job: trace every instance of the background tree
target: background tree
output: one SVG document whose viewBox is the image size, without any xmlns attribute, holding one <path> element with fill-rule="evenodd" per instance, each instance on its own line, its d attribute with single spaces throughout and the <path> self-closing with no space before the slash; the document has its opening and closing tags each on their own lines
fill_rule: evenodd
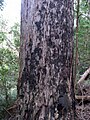
<svg viewBox="0 0 90 120">
<path fill-rule="evenodd" d="M 41 1 L 43 0 L 37 1 L 39 0 L 33 1 L 28 1 L 22 0 L 21 19 L 21 36 L 20 57 L 20 65 L 19 86 L 19 99 L 20 97 L 19 106 L 19 115 L 18 119 L 21 120 L 45 120 L 66 119 L 76 119 L 74 118 L 75 110 L 74 112 L 75 107 L 74 100 L 74 88 L 72 76 L 73 57 L 73 0 L 58 0 L 60 1 L 55 0 Z M 68 116 L 68 113 L 70 113 L 70 116 Z"/>
<path fill-rule="evenodd" d="M 85 71 L 86 70 L 88 69 L 90 65 L 89 62 L 90 64 L 90 58 L 89 60 L 90 56 L 90 48 L 89 50 L 90 46 L 90 39 L 89 41 L 90 35 L 90 17 L 89 13 L 90 9 L 89 11 L 90 8 L 89 1 L 83 0 L 81 2 L 80 0 L 79 6 L 78 21 L 79 22 L 78 27 L 78 31 L 79 32 L 75 33 L 75 39 L 76 41 L 76 36 L 78 36 L 78 57 L 77 68 L 76 77 L 76 81 L 78 80 Z M 77 7 L 75 7 L 75 12 L 76 10 L 75 15 L 75 20 L 76 18 Z M 75 46 L 75 51 L 76 49 L 76 44 Z M 77 6 L 77 4 L 75 5 Z"/>
</svg>

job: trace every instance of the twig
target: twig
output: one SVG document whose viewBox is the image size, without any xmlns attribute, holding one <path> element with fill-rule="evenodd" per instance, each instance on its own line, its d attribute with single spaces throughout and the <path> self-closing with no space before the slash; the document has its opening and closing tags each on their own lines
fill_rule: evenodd
<svg viewBox="0 0 90 120">
<path fill-rule="evenodd" d="M 7 110 L 4 108 L 5 111 L 12 117 L 11 113 Z"/>
</svg>

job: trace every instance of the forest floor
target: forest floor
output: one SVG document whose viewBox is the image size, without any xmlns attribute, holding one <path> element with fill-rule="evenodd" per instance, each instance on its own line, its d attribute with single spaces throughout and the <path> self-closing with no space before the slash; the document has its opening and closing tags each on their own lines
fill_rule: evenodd
<svg viewBox="0 0 90 120">
<path fill-rule="evenodd" d="M 88 100 L 84 99 L 86 100 L 82 99 L 77 103 L 76 108 L 76 112 L 78 119 L 76 120 L 90 120 L 90 97 Z M 82 87 L 82 93 L 83 95 L 81 96 L 90 96 L 90 85 L 86 87 L 87 88 Z"/>
<path fill-rule="evenodd" d="M 78 120 L 90 120 L 90 103 L 87 103 L 89 104 L 78 106 L 76 106 L 76 110 L 78 118 Z"/>
<path fill-rule="evenodd" d="M 88 100 L 85 98 L 85 99 L 79 99 L 79 100 L 76 100 L 76 116 L 77 116 L 77 119 L 76 120 L 90 120 L 90 98 Z M 82 96 L 90 96 L 90 84 L 88 86 L 81 86 L 82 90 L 80 91 L 80 88 L 78 94 L 77 95 L 82 97 Z M 8 117 L 10 117 L 9 115 L 5 120 L 13 120 L 13 118 L 14 116 L 11 117 L 11 118 L 8 118 Z M 15 112 L 16 110 L 14 111 Z M 15 114 L 14 114 L 15 115 Z M 7 118 L 8 118 L 8 119 Z"/>
</svg>

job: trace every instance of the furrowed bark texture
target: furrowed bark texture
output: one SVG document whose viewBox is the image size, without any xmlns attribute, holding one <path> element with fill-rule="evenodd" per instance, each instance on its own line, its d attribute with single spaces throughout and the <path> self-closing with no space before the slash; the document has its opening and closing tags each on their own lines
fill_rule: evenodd
<svg viewBox="0 0 90 120">
<path fill-rule="evenodd" d="M 74 105 L 73 89 L 72 70 L 72 65 L 73 43 L 73 0 L 22 0 L 21 17 L 21 41 L 20 58 L 21 62 L 20 66 L 19 95 L 20 99 L 19 108 L 19 115 L 18 119 L 21 120 L 61 120 L 59 119 L 65 120 L 69 119 L 74 120 L 74 113 L 72 109 L 72 105 Z M 68 117 L 68 113 L 70 114 Z"/>
</svg>

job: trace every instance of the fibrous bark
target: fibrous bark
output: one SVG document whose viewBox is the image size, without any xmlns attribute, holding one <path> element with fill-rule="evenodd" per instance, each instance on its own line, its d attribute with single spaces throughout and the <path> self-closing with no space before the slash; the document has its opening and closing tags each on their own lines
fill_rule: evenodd
<svg viewBox="0 0 90 120">
<path fill-rule="evenodd" d="M 19 111 L 18 120 L 53 120 L 68 119 L 75 120 L 74 119 L 74 95 L 73 82 L 72 75 L 73 45 L 73 0 L 22 0 L 21 17 L 21 39 L 20 58 L 21 62 L 20 65 L 19 86 L 18 86 L 20 102 L 19 103 Z M 71 113 L 70 114 L 69 118 L 68 117 L 68 113 Z"/>
</svg>

